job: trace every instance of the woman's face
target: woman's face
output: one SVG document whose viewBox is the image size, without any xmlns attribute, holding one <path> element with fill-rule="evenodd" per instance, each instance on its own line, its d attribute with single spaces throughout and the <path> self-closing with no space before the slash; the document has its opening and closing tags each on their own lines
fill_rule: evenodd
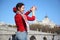
<svg viewBox="0 0 60 40">
<path fill-rule="evenodd" d="M 22 5 L 21 8 L 18 8 L 21 13 L 25 12 L 24 11 L 24 5 Z"/>
</svg>

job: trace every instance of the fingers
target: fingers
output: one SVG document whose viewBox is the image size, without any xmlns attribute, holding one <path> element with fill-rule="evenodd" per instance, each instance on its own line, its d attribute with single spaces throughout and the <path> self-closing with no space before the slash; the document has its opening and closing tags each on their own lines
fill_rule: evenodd
<svg viewBox="0 0 60 40">
<path fill-rule="evenodd" d="M 36 6 L 31 6 L 33 7 L 29 10 L 34 11 L 37 9 Z"/>
<path fill-rule="evenodd" d="M 32 9 L 35 10 L 37 9 L 36 6 L 32 6 Z"/>
</svg>

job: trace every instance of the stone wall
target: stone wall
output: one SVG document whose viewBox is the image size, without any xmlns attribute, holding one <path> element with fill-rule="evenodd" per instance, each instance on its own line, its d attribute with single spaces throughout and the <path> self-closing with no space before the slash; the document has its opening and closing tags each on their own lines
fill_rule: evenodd
<svg viewBox="0 0 60 40">
<path fill-rule="evenodd" d="M 15 33 L 16 32 L 16 28 L 10 27 L 4 25 L 0 25 L 0 40 L 12 40 L 13 37 L 12 37 Z"/>
<path fill-rule="evenodd" d="M 60 35 L 56 34 L 48 33 L 44 32 L 34 31 L 30 30 L 28 33 L 27 38 L 29 40 L 35 40 L 33 39 L 38 40 L 45 40 L 43 39 L 48 40 L 60 40 Z M 5 26 L 0 26 L 0 40 L 15 40 L 15 38 L 16 28 L 10 27 L 3 25 Z"/>
</svg>

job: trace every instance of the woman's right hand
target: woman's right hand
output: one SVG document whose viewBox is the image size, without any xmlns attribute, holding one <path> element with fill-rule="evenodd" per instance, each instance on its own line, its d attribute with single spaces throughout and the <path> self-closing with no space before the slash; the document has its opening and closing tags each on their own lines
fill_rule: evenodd
<svg viewBox="0 0 60 40">
<path fill-rule="evenodd" d="M 36 8 L 34 5 L 30 10 L 32 11 L 32 16 L 35 16 L 35 12 Z"/>
<path fill-rule="evenodd" d="M 36 7 L 34 6 L 33 5 L 31 9 L 30 9 L 32 12 L 36 10 Z"/>
</svg>

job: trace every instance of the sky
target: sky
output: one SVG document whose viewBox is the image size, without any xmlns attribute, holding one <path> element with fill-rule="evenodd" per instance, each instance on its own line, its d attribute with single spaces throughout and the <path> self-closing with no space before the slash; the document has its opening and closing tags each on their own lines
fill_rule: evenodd
<svg viewBox="0 0 60 40">
<path fill-rule="evenodd" d="M 28 11 L 28 9 L 29 11 L 32 6 L 36 6 L 37 8 L 36 12 L 35 10 L 35 15 L 38 21 L 39 21 L 43 20 L 46 15 L 48 16 L 48 18 L 56 24 L 60 25 L 60 0 L 0 0 L 0 22 L 3 22 L 9 24 L 7 23 L 11 24 L 15 24 L 14 18 L 15 14 L 13 11 L 13 7 L 15 7 L 17 3 L 21 2 L 25 4 L 25 11 L 24 12 Z M 29 16 L 31 16 L 32 13 L 31 12 Z"/>
</svg>

